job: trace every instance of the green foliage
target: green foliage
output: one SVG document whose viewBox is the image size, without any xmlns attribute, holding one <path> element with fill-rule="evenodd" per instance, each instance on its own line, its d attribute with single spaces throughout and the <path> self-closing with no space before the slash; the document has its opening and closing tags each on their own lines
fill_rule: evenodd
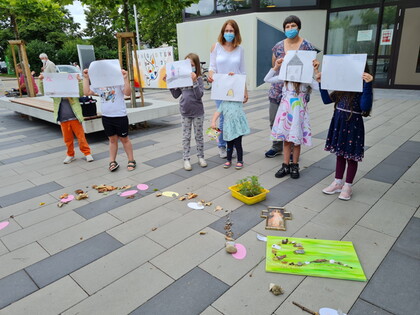
<svg viewBox="0 0 420 315">
<path fill-rule="evenodd" d="M 55 62 L 55 54 L 56 50 L 54 46 L 54 45 L 35 39 L 35 40 L 31 41 L 27 43 L 26 48 L 29 65 L 31 66 L 31 70 L 35 71 L 37 74 L 41 72 L 42 63 L 39 58 L 39 54 L 44 52 L 48 55 L 51 60 Z"/>
<path fill-rule="evenodd" d="M 258 195 L 263 191 L 263 187 L 260 185 L 259 181 L 258 176 L 249 176 L 245 178 L 240 180 L 236 183 L 240 188 L 238 192 L 243 195 L 248 197 L 252 197 Z"/>
<path fill-rule="evenodd" d="M 59 50 L 58 50 L 54 59 L 50 58 L 54 61 L 55 64 L 69 64 L 70 62 L 74 62 L 80 60 L 78 59 L 77 46 L 78 44 L 82 45 L 86 45 L 88 43 L 84 40 L 80 39 L 76 39 L 74 40 L 68 41 L 64 43 L 63 47 Z"/>
<path fill-rule="evenodd" d="M 96 47 L 101 46 L 105 46 L 109 48 L 117 49 L 117 40 L 115 35 L 118 31 L 122 31 L 122 28 L 118 29 L 115 24 L 116 20 L 120 19 L 117 7 L 112 8 L 93 6 L 89 6 L 85 11 L 86 23 L 86 27 L 83 31 L 84 35 L 90 38 L 90 43 Z"/>
<path fill-rule="evenodd" d="M 111 49 L 106 46 L 102 45 L 103 46 L 95 47 L 95 56 L 97 60 L 102 59 L 118 59 L 118 51 L 114 49 Z"/>
</svg>

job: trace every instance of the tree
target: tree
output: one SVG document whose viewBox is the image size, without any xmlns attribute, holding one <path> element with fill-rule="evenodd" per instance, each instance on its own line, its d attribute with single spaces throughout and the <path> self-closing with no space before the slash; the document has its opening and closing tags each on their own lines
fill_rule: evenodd
<svg viewBox="0 0 420 315">
<path fill-rule="evenodd" d="M 111 48 L 117 49 L 117 43 L 115 35 L 118 30 L 116 29 L 114 21 L 119 17 L 118 9 L 117 7 L 111 8 L 94 6 L 90 6 L 85 10 L 86 22 L 87 24 L 85 29 L 83 31 L 85 36 L 90 37 L 90 43 L 97 47 L 101 46 L 105 46 Z"/>
</svg>

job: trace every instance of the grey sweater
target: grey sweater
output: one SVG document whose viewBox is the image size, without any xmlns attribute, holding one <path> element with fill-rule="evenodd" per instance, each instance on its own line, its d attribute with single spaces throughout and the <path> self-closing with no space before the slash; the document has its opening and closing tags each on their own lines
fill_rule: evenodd
<svg viewBox="0 0 420 315">
<path fill-rule="evenodd" d="M 189 87 L 170 89 L 173 97 L 177 99 L 181 95 L 180 104 L 180 112 L 182 116 L 187 117 L 199 117 L 204 115 L 204 107 L 202 102 L 203 90 L 204 90 L 203 85 L 202 77 L 198 77 L 197 81 L 195 82 L 193 86 Z"/>
</svg>

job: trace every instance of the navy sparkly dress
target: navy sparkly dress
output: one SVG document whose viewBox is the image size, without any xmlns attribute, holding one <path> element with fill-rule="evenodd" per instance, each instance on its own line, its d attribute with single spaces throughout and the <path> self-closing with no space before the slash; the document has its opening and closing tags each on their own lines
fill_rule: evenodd
<svg viewBox="0 0 420 315">
<path fill-rule="evenodd" d="M 369 111 L 372 106 L 373 97 L 372 90 L 372 82 L 368 83 L 364 82 L 362 94 L 355 92 L 355 95 L 352 101 L 352 108 L 349 104 L 349 97 L 347 96 L 342 97 L 336 105 L 330 125 L 324 150 L 334 153 L 338 156 L 342 156 L 346 159 L 358 161 L 362 161 L 364 154 L 364 138 L 365 134 L 364 129 L 364 125 L 362 111 Z M 333 103 L 328 91 L 320 89 L 322 99 L 325 104 Z"/>
</svg>

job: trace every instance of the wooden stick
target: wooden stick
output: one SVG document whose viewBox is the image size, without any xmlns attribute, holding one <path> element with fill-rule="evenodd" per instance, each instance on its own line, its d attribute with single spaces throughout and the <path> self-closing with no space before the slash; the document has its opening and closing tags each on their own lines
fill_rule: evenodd
<svg viewBox="0 0 420 315">
<path fill-rule="evenodd" d="M 292 303 L 300 308 L 304 311 L 309 313 L 313 315 L 319 315 L 319 313 L 311 310 L 303 306 L 296 302 L 292 301 Z"/>
</svg>

